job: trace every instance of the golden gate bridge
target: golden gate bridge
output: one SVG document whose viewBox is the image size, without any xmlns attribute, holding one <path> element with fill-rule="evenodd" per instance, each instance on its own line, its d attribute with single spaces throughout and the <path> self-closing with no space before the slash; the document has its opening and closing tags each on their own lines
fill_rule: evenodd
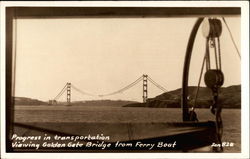
<svg viewBox="0 0 250 159">
<path fill-rule="evenodd" d="M 124 87 L 116 91 L 111 92 L 106 94 L 94 94 L 84 91 L 83 91 L 71 83 L 69 82 L 67 82 L 60 92 L 56 95 L 54 99 L 49 101 L 50 106 L 51 105 L 56 104 L 60 97 L 66 92 L 66 97 L 67 105 L 71 105 L 71 103 L 72 89 L 78 92 L 83 95 L 87 96 L 100 97 L 105 97 L 115 95 L 124 92 L 138 84 L 138 83 L 142 81 L 142 89 L 143 87 L 142 95 L 143 103 L 147 103 L 146 102 L 148 98 L 148 81 L 158 88 L 164 92 L 167 92 L 167 90 L 162 86 L 156 82 L 149 76 L 146 74 L 144 74 L 131 83 Z"/>
</svg>

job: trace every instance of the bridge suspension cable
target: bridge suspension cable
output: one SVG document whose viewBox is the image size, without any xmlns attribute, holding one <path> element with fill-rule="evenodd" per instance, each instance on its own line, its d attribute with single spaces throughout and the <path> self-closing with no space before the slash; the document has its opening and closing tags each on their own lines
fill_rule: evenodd
<svg viewBox="0 0 250 159">
<path fill-rule="evenodd" d="M 154 85 L 160 89 L 164 92 L 167 92 L 167 90 L 163 87 L 157 83 L 150 77 L 148 75 L 148 80 Z"/>
<path fill-rule="evenodd" d="M 75 86 L 72 84 L 71 83 L 71 87 L 74 89 L 78 92 L 84 95 L 93 96 L 98 96 L 91 93 L 86 92 L 79 89 Z"/>
<path fill-rule="evenodd" d="M 124 88 L 117 90 L 119 91 L 115 91 L 111 93 L 98 95 L 100 97 L 108 96 L 116 94 L 121 93 L 129 89 L 134 86 L 138 83 L 143 79 L 143 76 L 140 76 L 139 78 L 125 87 L 122 87 Z"/>
<path fill-rule="evenodd" d="M 110 93 L 97 95 L 84 91 L 83 91 L 72 84 L 71 83 L 67 83 L 63 88 L 57 95 L 54 99 L 54 100 L 58 100 L 63 94 L 67 89 L 68 87 L 72 88 L 76 91 L 82 94 L 83 95 L 94 96 L 98 97 L 102 97 L 114 95 L 120 93 L 121 93 L 129 89 L 137 84 L 144 79 L 145 75 L 143 75 L 141 76 L 133 82 L 126 86 L 116 91 Z M 167 90 L 156 82 L 150 77 L 146 75 L 146 80 L 148 79 L 151 83 L 164 92 L 167 92 Z M 70 86 L 67 85 L 70 84 Z"/>
<path fill-rule="evenodd" d="M 54 99 L 54 100 L 58 100 L 66 90 L 67 84 L 69 83 L 65 84 L 65 86 L 63 88 L 57 95 Z"/>
</svg>

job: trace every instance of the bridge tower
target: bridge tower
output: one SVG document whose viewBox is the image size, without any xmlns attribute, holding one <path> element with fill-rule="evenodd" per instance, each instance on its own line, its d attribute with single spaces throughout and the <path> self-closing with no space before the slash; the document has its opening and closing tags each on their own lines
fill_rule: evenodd
<svg viewBox="0 0 250 159">
<path fill-rule="evenodd" d="M 70 106 L 71 104 L 71 83 L 67 83 L 67 105 Z"/>
<path fill-rule="evenodd" d="M 148 96 L 148 84 L 147 83 L 148 75 L 143 74 L 143 94 L 142 99 L 143 97 L 143 103 L 146 103 Z"/>
</svg>

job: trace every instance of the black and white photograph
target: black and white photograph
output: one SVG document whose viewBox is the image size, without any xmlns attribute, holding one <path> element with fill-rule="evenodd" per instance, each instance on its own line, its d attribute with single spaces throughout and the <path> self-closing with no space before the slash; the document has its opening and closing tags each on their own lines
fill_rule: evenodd
<svg viewBox="0 0 250 159">
<path fill-rule="evenodd" d="M 246 13 L 250 11 L 246 2 L 232 2 L 224 6 L 220 3 L 212 2 L 208 4 L 200 2 L 196 6 L 188 2 L 173 4 L 169 2 L 146 3 L 119 3 L 111 2 L 107 5 L 100 2 L 86 3 L 53 3 L 48 2 L 39 4 L 24 2 L 14 3 L 2 2 L 1 11 L 1 45 L 1 153 L 3 158 L 18 158 L 24 154 L 40 158 L 49 153 L 63 157 L 70 153 L 70 158 L 83 157 L 87 154 L 120 155 L 125 153 L 131 155 L 156 155 L 163 157 L 177 157 L 181 155 L 200 155 L 215 155 L 222 158 L 230 157 L 229 153 L 243 159 L 246 155 L 250 144 L 245 140 L 249 138 L 249 110 L 248 77 L 249 53 L 248 38 L 248 28 L 244 27 L 243 19 L 250 18 Z"/>
</svg>

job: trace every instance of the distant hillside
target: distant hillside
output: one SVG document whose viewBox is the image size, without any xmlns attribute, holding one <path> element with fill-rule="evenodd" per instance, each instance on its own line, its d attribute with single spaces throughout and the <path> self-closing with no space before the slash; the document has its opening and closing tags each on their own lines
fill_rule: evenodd
<svg viewBox="0 0 250 159">
<path fill-rule="evenodd" d="M 14 97 L 15 106 L 16 105 L 45 105 L 48 103 L 35 99 L 34 99 L 23 97 Z"/>
<path fill-rule="evenodd" d="M 73 101 L 71 104 L 71 105 L 76 106 L 121 106 L 133 103 L 137 103 L 135 101 L 131 101 L 117 100 L 91 100 L 89 101 Z M 36 99 L 34 99 L 23 97 L 15 97 L 15 105 L 49 105 L 48 102 L 41 101 Z M 57 105 L 67 105 L 67 103 L 65 102 L 57 102 Z"/>
<path fill-rule="evenodd" d="M 170 91 L 162 94 L 153 98 L 148 99 L 146 103 L 137 105 L 139 104 L 125 105 L 128 106 L 134 106 L 143 107 L 141 106 L 150 107 L 166 107 L 177 108 L 181 107 L 181 89 L 177 89 L 177 90 Z M 241 108 L 241 85 L 234 85 L 236 86 L 223 87 L 220 89 L 219 96 L 219 103 L 225 108 Z M 205 87 L 200 87 L 199 91 L 199 95 L 197 101 L 196 107 L 203 108 L 209 108 L 212 102 L 212 94 L 210 89 Z M 188 89 L 189 91 L 189 105 L 192 106 L 194 102 L 195 95 L 198 87 L 192 86 Z"/>
<path fill-rule="evenodd" d="M 177 90 L 170 91 L 162 94 L 153 98 L 148 99 L 146 103 L 139 103 L 134 101 L 114 100 L 98 100 L 82 101 L 78 101 L 72 102 L 72 105 L 77 106 L 114 106 L 137 107 L 157 107 L 180 108 L 181 106 L 181 89 L 177 89 Z M 241 108 L 241 85 L 237 85 L 235 86 L 223 87 L 220 89 L 219 98 L 219 103 L 225 108 Z M 209 108 L 212 102 L 212 98 L 211 91 L 209 88 L 204 87 L 200 87 L 199 94 L 196 107 L 203 108 Z M 15 105 L 48 105 L 48 102 L 40 101 L 40 100 L 22 97 L 15 97 Z M 189 103 L 187 103 L 191 106 L 193 105 L 197 87 L 193 86 L 189 88 Z M 66 102 L 58 102 L 57 105 L 66 105 Z"/>
</svg>

